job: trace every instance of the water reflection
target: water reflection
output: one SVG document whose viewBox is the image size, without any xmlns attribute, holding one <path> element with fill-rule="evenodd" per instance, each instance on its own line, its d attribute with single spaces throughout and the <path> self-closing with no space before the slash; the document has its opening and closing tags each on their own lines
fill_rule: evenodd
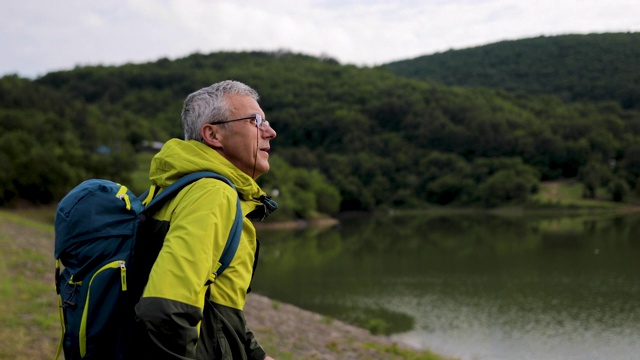
<svg viewBox="0 0 640 360">
<path fill-rule="evenodd" d="M 640 330 L 640 269 L 639 219 L 637 215 L 584 218 L 530 218 L 483 215 L 422 216 L 360 218 L 344 221 L 339 228 L 261 232 L 262 243 L 260 267 L 253 286 L 257 292 L 314 311 L 365 326 L 374 320 L 399 340 L 466 359 L 627 359 L 640 352 L 640 345 L 636 344 Z"/>
</svg>

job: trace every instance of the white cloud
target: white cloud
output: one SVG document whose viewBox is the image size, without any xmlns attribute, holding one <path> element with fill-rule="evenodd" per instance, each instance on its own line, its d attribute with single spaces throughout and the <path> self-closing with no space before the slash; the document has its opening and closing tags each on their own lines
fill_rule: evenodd
<svg viewBox="0 0 640 360">
<path fill-rule="evenodd" d="M 229 0 L 131 0 L 95 2 L 32 0 L 28 1 L 6 1 L 0 7 L 0 74 L 17 72 L 24 76 L 40 75 L 53 70 L 71 68 L 77 65 L 152 61 L 162 57 L 177 58 L 196 52 L 206 53 L 218 51 L 270 50 L 285 49 L 317 56 L 329 55 L 344 63 L 371 65 L 428 54 L 453 48 L 458 49 L 502 40 L 556 34 L 625 31 L 640 31 L 640 3 L 634 0 L 612 0 L 605 2 L 590 0 L 540 0 L 527 2 L 512 0 L 399 0 L 394 2 L 383 0 L 276 0 L 267 2 L 260 0 L 233 1 Z"/>
</svg>

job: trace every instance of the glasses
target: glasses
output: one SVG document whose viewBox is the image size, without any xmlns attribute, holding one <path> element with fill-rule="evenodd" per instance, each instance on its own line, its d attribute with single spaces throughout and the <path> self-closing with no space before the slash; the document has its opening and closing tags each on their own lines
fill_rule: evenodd
<svg viewBox="0 0 640 360">
<path fill-rule="evenodd" d="M 265 119 L 259 114 L 253 114 L 253 115 L 245 117 L 215 122 L 210 123 L 211 125 L 215 125 L 228 123 L 237 121 L 248 120 L 254 120 L 257 128 L 263 129 L 265 125 L 268 126 L 270 125 L 268 121 Z"/>
</svg>

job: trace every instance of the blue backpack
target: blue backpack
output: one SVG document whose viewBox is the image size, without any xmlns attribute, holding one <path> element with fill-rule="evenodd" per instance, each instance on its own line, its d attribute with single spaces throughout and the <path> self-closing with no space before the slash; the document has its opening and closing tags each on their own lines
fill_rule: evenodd
<svg viewBox="0 0 640 360">
<path fill-rule="evenodd" d="M 64 349 L 65 360 L 86 359 L 120 359 L 126 356 L 129 333 L 134 316 L 134 307 L 142 293 L 152 266 L 159 252 L 168 228 L 158 228 L 159 222 L 151 216 L 184 187 L 202 178 L 214 178 L 225 182 L 235 189 L 232 183 L 222 176 L 211 172 L 196 172 L 180 179 L 154 197 L 148 192 L 138 197 L 125 187 L 109 180 L 93 179 L 85 181 L 70 191 L 58 204 L 54 227 L 55 231 L 56 289 L 59 298 L 62 338 L 56 356 L 57 360 Z M 221 266 L 215 275 L 219 276 L 228 266 L 236 252 L 242 230 L 242 213 L 238 199 L 236 216 L 220 260 Z M 64 270 L 60 272 L 60 264 L 64 265 Z"/>
</svg>

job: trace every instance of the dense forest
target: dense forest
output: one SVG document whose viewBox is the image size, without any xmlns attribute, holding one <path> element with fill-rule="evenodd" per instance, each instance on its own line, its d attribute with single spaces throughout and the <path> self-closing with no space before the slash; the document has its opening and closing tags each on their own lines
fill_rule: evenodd
<svg viewBox="0 0 640 360">
<path fill-rule="evenodd" d="M 261 94 L 260 104 L 279 136 L 272 142 L 272 171 L 259 180 L 270 193 L 277 189 L 280 216 L 308 218 L 320 213 L 450 205 L 491 207 L 515 203 L 526 203 L 542 181 L 573 178 L 585 184 L 585 197 L 595 197 L 597 188 L 607 188 L 612 199 L 623 201 L 629 192 L 637 190 L 640 177 L 640 111 L 615 99 L 565 97 L 552 94 L 537 94 L 486 87 L 463 87 L 400 77 L 386 67 L 371 68 L 343 65 L 330 58 L 318 58 L 283 51 L 195 54 L 176 60 L 161 59 L 152 63 L 83 67 L 50 73 L 33 80 L 8 75 L 0 79 L 0 204 L 10 205 L 21 199 L 38 204 L 54 203 L 79 181 L 93 176 L 127 182 L 136 164 L 133 154 L 147 150 L 148 143 L 182 136 L 180 117 L 182 102 L 189 93 L 223 79 L 235 79 L 249 84 Z M 567 70 L 561 79 L 567 83 L 583 81 Z M 606 58 L 614 64 L 626 63 L 626 52 L 619 52 L 619 59 Z M 594 47 L 589 57 L 600 62 L 601 47 Z M 621 79 L 624 74 L 617 74 L 611 79 Z M 608 38 L 594 35 L 594 41 Z"/>
<path fill-rule="evenodd" d="M 622 107 L 640 109 L 640 33 L 606 33 L 602 34 L 546 36 L 512 41 L 504 41 L 483 46 L 459 50 L 454 50 L 386 64 L 384 66 L 400 76 L 438 82 L 443 84 L 473 87 L 486 87 L 530 94 L 553 94 L 567 101 L 597 101 L 610 100 L 619 102 Z"/>
</svg>

